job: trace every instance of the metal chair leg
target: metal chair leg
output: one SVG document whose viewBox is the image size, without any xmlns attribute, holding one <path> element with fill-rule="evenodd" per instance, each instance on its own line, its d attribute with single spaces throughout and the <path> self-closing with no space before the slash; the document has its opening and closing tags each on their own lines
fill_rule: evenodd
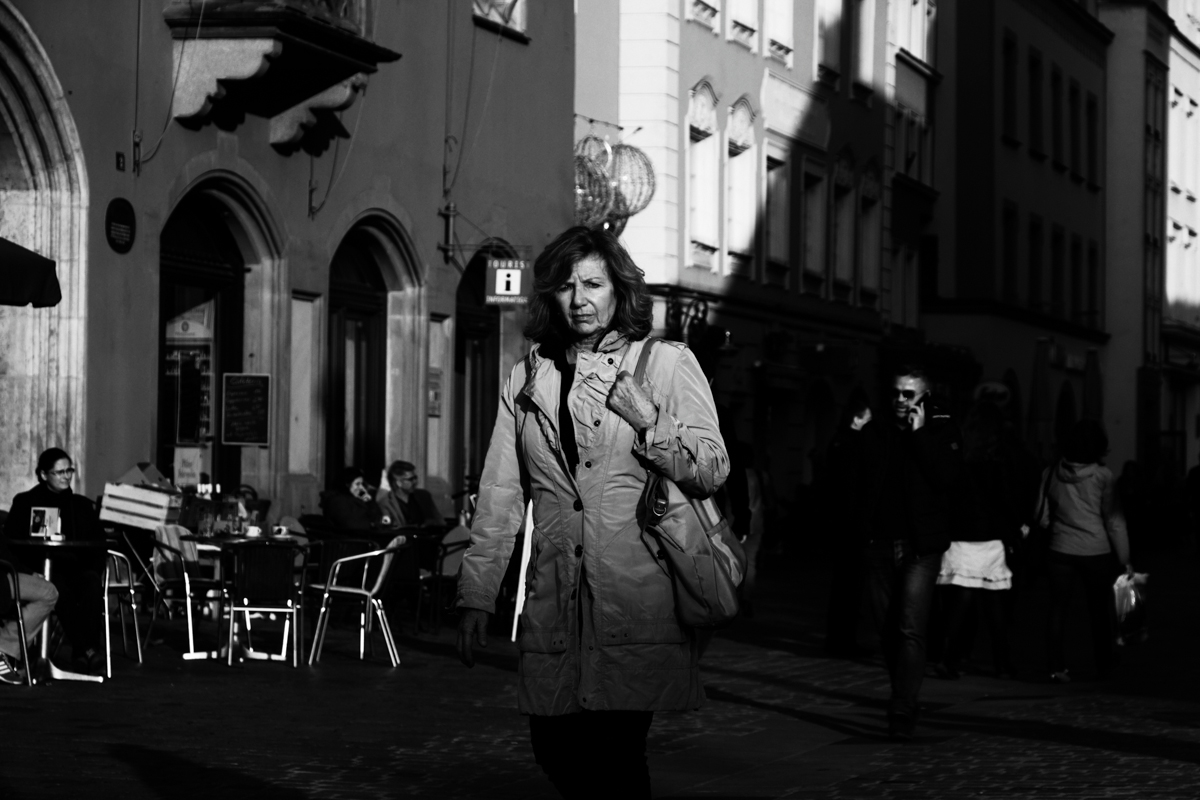
<svg viewBox="0 0 1200 800">
<path fill-rule="evenodd" d="M 378 617 L 380 625 L 391 662 L 393 667 L 397 667 L 400 663 L 396 647 L 390 625 L 383 607 L 382 603 L 377 600 L 372 600 L 375 612 Z"/>
<path fill-rule="evenodd" d="M 323 598 L 316 625 L 313 642 L 308 661 L 309 666 L 313 665 L 316 660 L 319 660 L 323 643 L 325 629 L 328 623 L 328 617 L 330 598 L 327 592 Z"/>
</svg>

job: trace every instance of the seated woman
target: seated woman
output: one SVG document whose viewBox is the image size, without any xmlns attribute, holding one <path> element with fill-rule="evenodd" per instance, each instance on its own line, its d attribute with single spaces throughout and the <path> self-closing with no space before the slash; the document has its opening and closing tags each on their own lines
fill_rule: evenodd
<svg viewBox="0 0 1200 800">
<path fill-rule="evenodd" d="M 381 489 L 376 495 L 376 499 L 384 514 L 395 527 L 415 526 L 430 527 L 443 527 L 445 523 L 430 493 L 417 487 L 418 478 L 413 463 L 397 459 L 388 467 L 387 474 L 390 491 Z"/>
<path fill-rule="evenodd" d="M 102 578 L 105 556 L 104 548 L 91 552 L 56 553 L 52 558 L 53 584 L 58 593 L 56 610 L 72 648 L 75 669 L 82 672 L 98 673 L 104 661 L 101 645 L 103 605 Z M 94 540 L 104 542 L 94 506 L 87 498 L 73 493 L 71 486 L 75 472 L 71 457 L 61 448 L 51 448 L 41 453 L 36 466 L 37 486 L 15 496 L 5 526 L 5 535 L 9 540 L 29 538 L 34 508 L 58 508 L 58 526 L 67 541 Z M 26 584 L 21 582 L 22 600 L 26 599 Z"/>
<path fill-rule="evenodd" d="M 391 526 L 384 522 L 384 513 L 373 499 L 371 491 L 365 484 L 362 470 L 352 466 L 343 470 L 338 488 L 321 494 L 321 505 L 325 517 L 338 532 L 375 530 Z"/>
</svg>

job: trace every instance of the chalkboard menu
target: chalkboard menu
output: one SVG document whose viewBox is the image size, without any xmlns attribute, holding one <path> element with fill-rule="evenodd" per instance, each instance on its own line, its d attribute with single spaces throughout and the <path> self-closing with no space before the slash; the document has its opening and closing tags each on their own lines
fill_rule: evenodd
<svg viewBox="0 0 1200 800">
<path fill-rule="evenodd" d="M 270 376 L 266 374 L 227 373 L 223 376 L 222 431 L 222 443 L 229 445 L 250 445 L 267 446 L 269 442 L 269 416 Z"/>
</svg>

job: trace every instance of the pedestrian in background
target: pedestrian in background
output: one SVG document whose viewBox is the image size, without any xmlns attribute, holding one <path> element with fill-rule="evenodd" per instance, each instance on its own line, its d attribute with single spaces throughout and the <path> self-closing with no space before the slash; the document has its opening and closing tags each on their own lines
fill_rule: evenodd
<svg viewBox="0 0 1200 800">
<path fill-rule="evenodd" d="M 1013 677 L 1008 636 L 1010 628 L 1008 594 L 1014 577 L 1005 557 L 1020 540 L 1023 509 L 1020 499 L 1018 465 L 1010 462 L 1002 445 L 1004 418 L 999 408 L 988 399 L 975 402 L 962 425 L 964 472 L 960 489 L 955 493 L 956 507 L 951 544 L 943 557 L 937 581 L 945 614 L 945 643 L 942 657 L 935 670 L 939 676 L 957 680 L 973 644 L 980 614 L 986 622 L 991 638 L 991 654 L 997 677 Z"/>
<path fill-rule="evenodd" d="M 474 664 L 474 646 L 486 647 L 486 628 L 529 501 L 533 501 L 533 526 L 525 608 L 520 618 L 518 708 L 530 718 L 531 743 L 537 762 L 564 797 L 644 798 L 651 796 L 645 744 L 654 711 L 696 709 L 703 701 L 696 633 L 677 622 L 672 579 L 643 536 L 638 511 L 649 468 L 669 478 L 690 496 L 709 497 L 722 485 L 730 467 L 709 385 L 692 351 L 678 343 L 658 342 L 651 353 L 642 386 L 631 377 L 652 326 L 652 303 L 641 272 L 614 234 L 576 226 L 557 237 L 536 260 L 526 336 L 535 343 L 529 355 L 514 367 L 503 393 L 481 480 L 470 545 L 463 562 L 456 605 L 462 612 L 458 635 L 459 656 L 468 667 Z"/>
<path fill-rule="evenodd" d="M 961 436 L 948 413 L 935 404 L 927 374 L 917 366 L 903 366 L 896 371 L 892 386 L 890 417 L 874 420 L 865 426 L 862 459 L 858 469 L 870 526 L 867 548 L 868 590 L 891 679 L 891 695 L 888 705 L 888 730 L 891 737 L 905 741 L 913 736 L 918 710 L 918 698 L 925 670 L 930 605 L 943 554 L 951 540 L 952 512 L 951 497 L 962 472 Z"/>
<path fill-rule="evenodd" d="M 1116 624 L 1112 585 L 1122 566 L 1132 573 L 1125 521 L 1117 500 L 1113 475 L 1101 462 L 1108 450 L 1108 438 L 1099 421 L 1081 420 L 1072 428 L 1062 448 L 1062 458 L 1043 474 L 1043 488 L 1038 498 L 1039 524 L 1050 531 L 1048 566 L 1050 589 L 1048 624 L 1049 677 L 1056 682 L 1070 682 L 1065 643 L 1069 627 L 1069 612 L 1077 585 L 1082 585 L 1089 617 L 1095 665 L 1100 677 L 1108 676 L 1116 661 Z"/>
</svg>

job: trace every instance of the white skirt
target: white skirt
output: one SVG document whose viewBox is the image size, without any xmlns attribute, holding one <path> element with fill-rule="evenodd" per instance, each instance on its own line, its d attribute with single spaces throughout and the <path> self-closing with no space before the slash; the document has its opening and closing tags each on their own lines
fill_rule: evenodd
<svg viewBox="0 0 1200 800">
<path fill-rule="evenodd" d="M 993 590 L 1002 590 L 1012 588 L 1012 573 L 1006 565 L 1004 543 L 998 539 L 984 542 L 952 541 L 949 548 L 943 555 L 940 572 L 937 581 L 938 585 L 952 585 Z"/>
</svg>

